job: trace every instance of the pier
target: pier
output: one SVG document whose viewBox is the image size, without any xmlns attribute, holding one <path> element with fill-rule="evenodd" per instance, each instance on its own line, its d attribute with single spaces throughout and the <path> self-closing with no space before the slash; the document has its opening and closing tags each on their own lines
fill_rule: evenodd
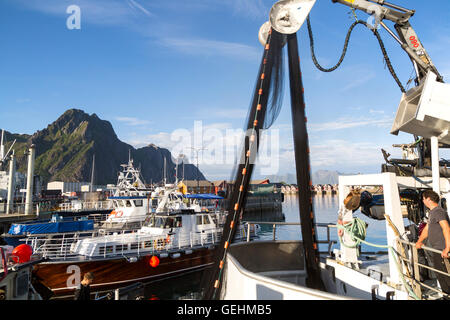
<svg viewBox="0 0 450 320">
<path fill-rule="evenodd" d="M 336 184 L 315 184 L 317 185 L 312 185 L 311 188 L 312 195 L 336 195 L 339 193 L 338 190 L 338 185 Z M 293 184 L 291 185 L 287 184 L 283 184 L 279 189 L 280 192 L 286 195 L 289 194 L 297 194 L 299 191 L 297 185 Z"/>
</svg>

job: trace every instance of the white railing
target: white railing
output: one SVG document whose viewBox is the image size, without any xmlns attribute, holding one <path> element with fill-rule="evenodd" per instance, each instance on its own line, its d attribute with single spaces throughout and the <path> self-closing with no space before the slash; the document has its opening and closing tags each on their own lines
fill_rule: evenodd
<svg viewBox="0 0 450 320">
<path fill-rule="evenodd" d="M 58 210 L 61 211 L 81 211 L 98 210 L 102 210 L 113 209 L 113 206 L 111 201 L 95 201 L 93 202 L 73 202 L 63 203 L 59 204 L 59 206 Z"/>
<path fill-rule="evenodd" d="M 192 232 L 189 234 L 177 234 L 170 236 L 159 236 L 139 234 L 137 232 L 105 233 L 104 242 L 98 242 L 91 248 L 98 248 L 94 255 L 95 257 L 125 256 L 129 255 L 152 254 L 199 247 L 215 244 L 221 239 L 222 230 L 218 231 L 208 232 L 203 233 L 197 232 Z M 98 234 L 89 237 L 87 236 L 64 237 L 55 239 L 51 239 L 44 237 L 28 237 L 25 242 L 33 247 L 33 253 L 41 255 L 44 258 L 63 260 L 72 257 L 79 256 L 79 254 L 73 251 L 75 244 L 80 245 L 84 243 L 77 243 L 78 240 L 87 239 L 95 239 Z M 90 256 L 94 252 L 85 252 Z"/>
</svg>

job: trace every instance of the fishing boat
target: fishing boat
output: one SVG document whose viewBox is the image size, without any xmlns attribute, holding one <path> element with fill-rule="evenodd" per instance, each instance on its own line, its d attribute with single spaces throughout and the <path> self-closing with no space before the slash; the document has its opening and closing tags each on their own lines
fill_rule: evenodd
<svg viewBox="0 0 450 320">
<path fill-rule="evenodd" d="M 232 244 L 226 259 L 225 274 L 226 283 L 219 297 L 226 300 L 246 299 L 301 300 L 335 300 L 350 299 L 373 300 L 432 300 L 441 299 L 447 296 L 440 289 L 433 272 L 438 272 L 426 257 L 429 253 L 438 251 L 426 246 L 419 250 L 414 247 L 418 237 L 419 217 L 415 220 L 405 219 L 401 205 L 400 191 L 412 189 L 430 189 L 431 185 L 421 185 L 411 177 L 399 177 L 392 173 L 387 172 L 378 174 L 339 177 L 339 201 L 341 210 L 345 210 L 344 199 L 353 188 L 369 189 L 375 187 L 383 187 L 385 231 L 385 240 L 380 243 L 371 243 L 364 241 L 366 233 L 370 233 L 370 225 L 364 232 L 364 237 L 352 234 L 351 230 L 359 220 L 354 219 L 345 231 L 349 233 L 337 242 L 330 237 L 330 232 L 335 232 L 338 227 L 335 222 L 315 225 L 315 229 L 325 228 L 328 237 L 317 242 L 326 249 L 320 251 L 319 260 L 320 276 L 325 287 L 320 290 L 307 285 L 308 274 L 302 241 L 283 240 L 265 241 L 256 241 Z M 448 179 L 441 178 L 441 185 L 445 185 L 445 191 L 450 191 Z M 373 249 L 368 251 L 360 250 L 361 243 Z M 427 215 L 424 211 L 419 215 Z M 256 222 L 261 225 L 265 222 Z"/>
<path fill-rule="evenodd" d="M 88 237 L 71 242 L 70 246 L 58 247 L 36 248 L 38 252 L 45 256 L 49 260 L 34 266 L 33 275 L 39 280 L 41 284 L 53 291 L 56 298 L 65 298 L 70 297 L 81 280 L 81 276 L 86 272 L 94 272 L 95 280 L 91 286 L 93 291 L 100 292 L 127 285 L 136 282 L 147 282 L 172 277 L 204 268 L 210 264 L 213 250 L 220 238 L 225 212 L 211 210 L 198 212 L 193 208 L 184 207 L 161 212 L 156 212 L 147 217 L 144 226 L 135 232 L 125 231 L 103 236 Z M 252 237 L 256 235 L 255 227 L 248 229 L 242 229 L 242 236 L 247 238 L 246 230 L 252 231 Z"/>
<path fill-rule="evenodd" d="M 296 33 L 307 18 L 312 52 L 314 53 L 311 27 L 308 16 L 316 0 L 281 0 L 273 5 L 267 22 L 260 29 L 259 39 L 264 46 L 264 54 L 248 122 L 248 129 L 258 132 L 266 116 L 266 112 L 274 109 L 273 105 L 267 106 L 268 96 L 276 94 L 269 90 L 277 85 L 272 83 L 270 72 L 277 72 L 277 58 L 282 57 L 281 49 L 287 42 L 291 90 L 291 102 L 295 157 L 299 190 L 300 221 L 302 241 L 256 241 L 220 246 L 208 276 L 204 278 L 207 282 L 204 299 L 259 300 L 264 299 L 281 300 L 336 300 L 353 299 L 376 300 L 426 300 L 449 299 L 450 295 L 442 290 L 433 274 L 441 273 L 450 278 L 450 265 L 448 257 L 443 259 L 447 270 L 442 272 L 427 259 L 427 253 L 441 254 L 442 252 L 426 246 L 416 249 L 420 223 L 426 221 L 427 212 L 421 205 L 421 193 L 425 190 L 434 190 L 441 198 L 441 205 L 445 210 L 450 196 L 450 176 L 446 167 L 449 161 L 440 161 L 438 149 L 450 147 L 450 85 L 445 83 L 420 42 L 409 21 L 415 11 L 386 2 L 337 0 L 333 1 L 370 14 L 375 10 L 382 12 L 379 23 L 404 49 L 415 66 L 415 87 L 405 91 L 395 75 L 378 32 L 375 28 L 370 28 L 378 40 L 390 70 L 403 92 L 391 132 L 396 135 L 400 131 L 414 135 L 414 143 L 407 145 L 406 158 L 384 164 L 380 174 L 339 175 L 339 210 L 336 214 L 336 221 L 324 226 L 315 223 L 311 194 L 311 180 L 304 97 Z M 253 167 L 247 161 L 237 170 L 235 190 L 240 189 L 232 195 L 236 215 L 242 207 L 239 202 L 248 190 L 248 183 Z M 359 209 L 370 218 L 385 221 L 385 242 L 376 243 L 365 241 L 371 226 L 352 214 Z M 318 240 L 318 227 L 326 227 L 328 238 L 322 241 Z M 225 225 L 222 239 L 231 238 L 235 231 Z M 338 242 L 330 240 L 330 227 L 338 230 Z M 394 22 L 398 36 L 384 24 L 383 20 Z M 252 146 L 250 142 L 243 150 L 243 158 L 251 154 Z M 362 244 L 375 248 L 374 252 L 362 252 Z M 357 24 L 369 25 L 364 21 L 357 20 L 350 29 L 348 37 Z M 327 250 L 318 251 L 321 244 L 326 245 Z M 378 190 L 374 196 L 370 190 Z M 315 65 L 322 70 L 315 59 Z"/>
<path fill-rule="evenodd" d="M 209 194 L 184 195 L 173 188 L 160 190 L 158 206 L 149 213 L 145 213 L 145 219 L 138 229 L 121 228 L 109 229 L 99 229 L 89 236 L 79 237 L 61 237 L 57 239 L 51 239 L 47 237 L 31 236 L 26 238 L 26 243 L 33 247 L 33 252 L 49 260 L 36 266 L 33 273 L 42 285 L 53 291 L 55 297 L 71 297 L 83 273 L 90 271 L 95 274 L 95 282 L 91 287 L 98 292 L 137 282 L 146 282 L 174 276 L 204 268 L 211 263 L 212 252 L 220 238 L 224 219 L 227 213 L 217 204 L 222 197 Z M 241 238 L 253 238 L 259 232 L 259 226 L 241 226 Z M 114 199 L 133 202 L 139 199 L 131 196 L 126 199 Z M 148 207 L 143 207 L 145 212 Z"/>
</svg>

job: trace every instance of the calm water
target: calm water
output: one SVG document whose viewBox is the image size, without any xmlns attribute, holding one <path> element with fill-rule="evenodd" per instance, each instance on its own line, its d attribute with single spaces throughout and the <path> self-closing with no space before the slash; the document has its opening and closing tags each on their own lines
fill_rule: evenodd
<svg viewBox="0 0 450 320">
<path fill-rule="evenodd" d="M 145 286 L 145 295 L 146 299 L 160 299 L 164 300 L 171 299 L 190 298 L 198 291 L 203 272 L 199 271 L 183 276 L 151 283 Z M 313 197 L 313 206 L 316 219 L 316 223 L 336 224 L 338 208 L 338 196 L 331 196 L 317 196 Z M 300 222 L 298 196 L 296 195 L 286 195 L 282 207 L 284 218 L 280 218 L 280 214 L 272 214 L 268 213 L 264 221 Z M 385 221 L 378 221 L 370 219 L 365 216 L 358 211 L 353 215 L 368 223 L 367 234 L 366 241 L 378 244 L 386 244 L 385 235 Z M 301 239 L 301 233 L 300 226 L 276 226 L 276 240 L 297 240 Z M 273 240 L 273 229 L 272 225 L 261 225 L 260 240 Z M 326 228 L 318 228 L 319 239 L 326 240 Z M 330 238 L 337 241 L 338 237 L 336 228 L 330 228 Z M 369 247 L 363 244 L 362 251 L 378 251 L 378 248 Z M 319 245 L 320 251 L 327 251 L 327 245 Z M 340 248 L 338 244 L 332 248 Z"/>
</svg>

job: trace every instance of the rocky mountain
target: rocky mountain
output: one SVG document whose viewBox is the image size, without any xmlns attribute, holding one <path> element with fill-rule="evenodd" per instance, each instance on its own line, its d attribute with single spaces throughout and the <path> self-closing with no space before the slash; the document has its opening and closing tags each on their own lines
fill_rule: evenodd
<svg viewBox="0 0 450 320">
<path fill-rule="evenodd" d="M 129 152 L 134 162 L 135 167 L 140 167 L 144 179 L 146 183 L 162 181 L 163 176 L 164 158 L 166 158 L 167 175 L 167 181 L 172 182 L 175 178 L 175 164 L 172 160 L 171 154 L 169 150 L 150 144 L 148 146 L 136 149 L 132 146 L 119 140 L 110 122 L 101 119 L 95 114 L 90 115 L 79 109 L 69 109 L 46 128 L 38 131 L 32 135 L 20 134 L 12 134 L 5 131 L 7 140 L 6 151 L 14 139 L 17 139 L 14 149 L 17 161 L 17 170 L 26 174 L 27 162 L 25 153 L 31 144 L 35 145 L 36 154 L 35 167 L 35 174 L 40 176 L 44 183 L 55 180 L 81 182 L 91 180 L 92 162 L 95 153 L 94 184 L 103 185 L 110 183 L 116 183 L 118 174 L 121 169 L 120 165 L 128 162 Z M 184 164 L 184 179 L 205 179 L 204 175 L 193 164 Z M 180 165 L 178 173 L 182 169 Z"/>
<path fill-rule="evenodd" d="M 311 179 L 313 184 L 323 184 L 321 185 L 330 184 L 338 184 L 338 178 L 341 173 L 340 173 L 336 171 L 322 170 L 318 170 L 313 173 Z"/>
</svg>

